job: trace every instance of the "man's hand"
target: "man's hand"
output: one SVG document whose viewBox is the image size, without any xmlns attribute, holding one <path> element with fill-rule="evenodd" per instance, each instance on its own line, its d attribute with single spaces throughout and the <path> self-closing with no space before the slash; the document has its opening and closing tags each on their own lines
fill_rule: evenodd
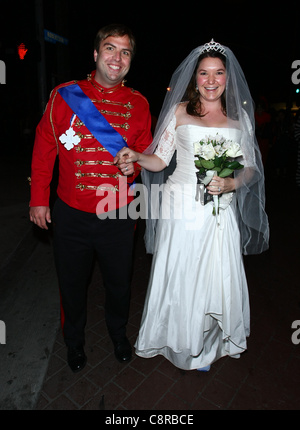
<svg viewBox="0 0 300 430">
<path fill-rule="evenodd" d="M 48 230 L 48 228 L 47 223 L 51 223 L 51 221 L 50 208 L 45 206 L 38 206 L 34 207 L 30 207 L 29 213 L 30 219 L 35 224 L 42 229 L 44 229 Z"/>
</svg>

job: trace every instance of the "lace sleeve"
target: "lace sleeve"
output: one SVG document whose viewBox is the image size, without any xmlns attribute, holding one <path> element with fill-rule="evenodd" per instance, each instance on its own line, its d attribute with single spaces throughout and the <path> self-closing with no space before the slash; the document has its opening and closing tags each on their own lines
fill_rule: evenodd
<svg viewBox="0 0 300 430">
<path fill-rule="evenodd" d="M 157 147 L 155 151 L 155 154 L 165 162 L 167 166 L 168 166 L 176 149 L 175 140 L 175 136 L 176 118 L 175 114 L 174 114 L 169 124 L 163 133 L 161 137 Z"/>
</svg>

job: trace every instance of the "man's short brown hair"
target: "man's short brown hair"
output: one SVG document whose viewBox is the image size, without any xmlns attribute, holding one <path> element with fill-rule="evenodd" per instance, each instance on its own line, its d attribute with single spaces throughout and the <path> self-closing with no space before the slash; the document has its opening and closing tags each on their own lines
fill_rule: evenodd
<svg viewBox="0 0 300 430">
<path fill-rule="evenodd" d="M 98 54 L 99 50 L 101 41 L 102 41 L 109 37 L 123 37 L 127 35 L 129 37 L 130 43 L 132 50 L 132 57 L 134 56 L 136 49 L 136 41 L 134 36 L 131 30 L 126 26 L 122 24 L 112 24 L 104 27 L 99 30 L 96 36 L 94 43 L 94 48 Z"/>
</svg>

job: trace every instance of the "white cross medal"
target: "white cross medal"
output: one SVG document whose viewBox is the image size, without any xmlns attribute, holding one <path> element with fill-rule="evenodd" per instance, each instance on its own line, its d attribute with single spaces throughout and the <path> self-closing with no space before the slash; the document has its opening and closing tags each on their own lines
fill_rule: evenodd
<svg viewBox="0 0 300 430">
<path fill-rule="evenodd" d="M 78 144 L 81 140 L 81 138 L 77 135 L 76 134 L 72 126 L 76 116 L 74 113 L 73 115 L 70 122 L 70 128 L 64 133 L 59 137 L 60 142 L 61 142 L 68 151 L 74 148 L 75 145 L 79 145 Z"/>
</svg>

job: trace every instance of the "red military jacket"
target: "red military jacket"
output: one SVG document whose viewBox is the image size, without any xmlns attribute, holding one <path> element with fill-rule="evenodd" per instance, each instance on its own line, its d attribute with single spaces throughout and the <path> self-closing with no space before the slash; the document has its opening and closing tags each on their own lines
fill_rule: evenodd
<svg viewBox="0 0 300 430">
<path fill-rule="evenodd" d="M 105 89 L 94 80 L 95 71 L 86 80 L 69 82 L 58 86 L 52 92 L 44 114 L 37 127 L 32 159 L 31 180 L 31 197 L 30 206 L 49 206 L 50 188 L 55 160 L 58 153 L 59 159 L 59 181 L 57 191 L 58 196 L 67 204 L 76 209 L 93 213 L 102 213 L 126 205 L 132 201 L 133 197 L 129 190 L 131 184 L 140 172 L 140 168 L 135 162 L 135 174 L 129 177 L 123 176 L 117 166 L 113 165 L 113 157 L 91 133 L 80 119 L 74 113 L 58 92 L 59 88 L 77 83 L 81 89 L 92 101 L 97 108 L 114 129 L 123 137 L 129 147 L 138 152 L 143 152 L 150 144 L 152 140 L 151 129 L 151 117 L 148 102 L 140 93 L 121 84 L 111 89 Z M 71 126 L 74 131 L 75 138 L 71 144 L 67 143 L 67 132 Z M 109 195 L 113 203 L 104 205 Z"/>
</svg>

